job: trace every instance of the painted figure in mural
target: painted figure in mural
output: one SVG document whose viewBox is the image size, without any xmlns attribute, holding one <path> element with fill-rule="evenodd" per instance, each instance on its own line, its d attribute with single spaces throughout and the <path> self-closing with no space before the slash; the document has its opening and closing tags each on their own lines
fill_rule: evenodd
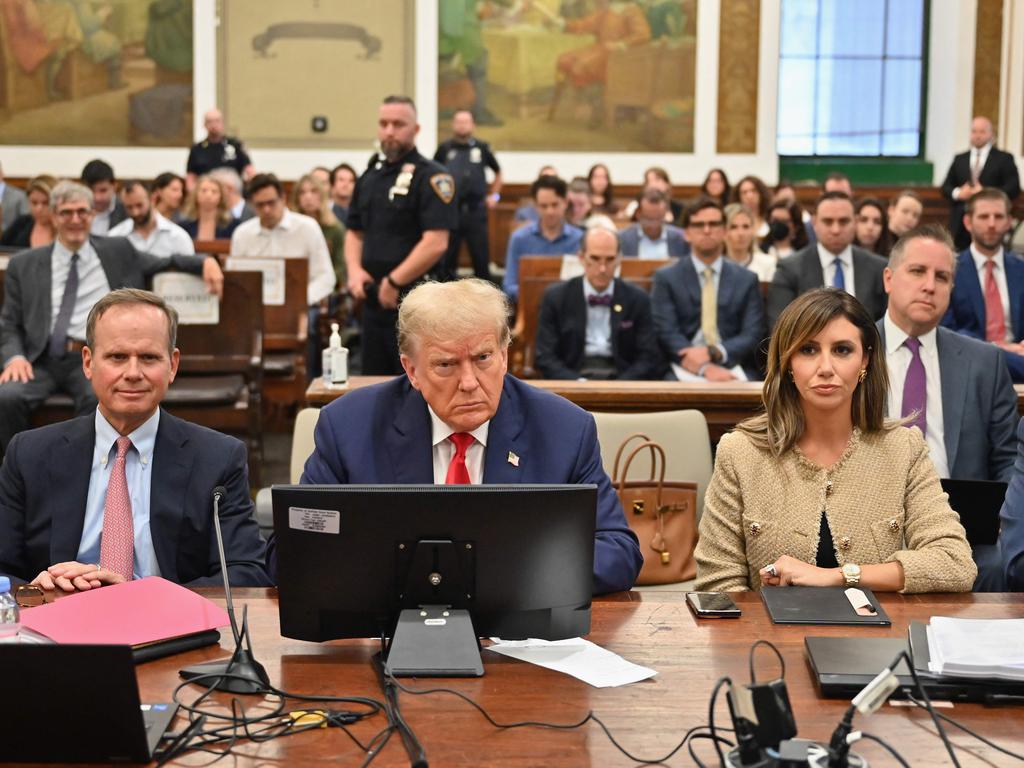
<svg viewBox="0 0 1024 768">
<path fill-rule="evenodd" d="M 463 69 L 472 87 L 472 103 L 469 107 L 476 124 L 497 126 L 503 122 L 489 110 L 486 103 L 487 85 L 488 52 L 482 41 L 481 28 L 482 16 L 494 12 L 490 8 L 490 3 L 480 4 L 475 0 L 439 0 L 439 56 L 441 61 L 453 70 Z"/>
</svg>

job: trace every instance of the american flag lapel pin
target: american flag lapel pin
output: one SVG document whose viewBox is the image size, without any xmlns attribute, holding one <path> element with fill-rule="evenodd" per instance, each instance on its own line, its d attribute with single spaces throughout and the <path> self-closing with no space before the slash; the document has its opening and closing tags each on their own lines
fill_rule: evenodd
<svg viewBox="0 0 1024 768">
<path fill-rule="evenodd" d="M 507 458 L 508 463 L 515 467 L 518 467 L 520 459 L 518 455 L 509 450 Z"/>
</svg>

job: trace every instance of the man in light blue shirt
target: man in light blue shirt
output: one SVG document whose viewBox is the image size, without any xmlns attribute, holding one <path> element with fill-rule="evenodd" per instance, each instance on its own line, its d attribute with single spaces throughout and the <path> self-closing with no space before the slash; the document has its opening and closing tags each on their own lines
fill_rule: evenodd
<svg viewBox="0 0 1024 768">
<path fill-rule="evenodd" d="M 567 223 L 565 218 L 568 191 L 566 182 L 555 176 L 541 176 L 531 184 L 531 196 L 539 215 L 538 221 L 524 226 L 514 232 L 510 238 L 507 251 L 503 289 L 513 301 L 518 301 L 519 287 L 519 262 L 522 257 L 537 255 L 558 256 L 578 253 L 582 234 L 581 230 Z"/>
</svg>

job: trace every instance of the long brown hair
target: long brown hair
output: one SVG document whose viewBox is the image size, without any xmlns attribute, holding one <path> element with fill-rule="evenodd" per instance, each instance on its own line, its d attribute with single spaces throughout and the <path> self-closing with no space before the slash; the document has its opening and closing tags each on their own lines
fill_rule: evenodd
<svg viewBox="0 0 1024 768">
<path fill-rule="evenodd" d="M 789 373 L 791 359 L 804 343 L 818 334 L 834 319 L 842 317 L 851 322 L 860 332 L 862 346 L 867 356 L 866 376 L 856 387 L 851 406 L 852 424 L 864 433 L 877 432 L 890 427 L 885 418 L 888 392 L 888 374 L 879 333 L 868 312 L 856 298 L 844 291 L 833 288 L 820 288 L 803 294 L 789 304 L 779 317 L 770 340 L 766 374 L 762 394 L 765 412 L 737 425 L 737 430 L 749 436 L 757 446 L 778 457 L 793 447 L 803 434 L 805 427 L 804 415 L 799 392 Z"/>
</svg>

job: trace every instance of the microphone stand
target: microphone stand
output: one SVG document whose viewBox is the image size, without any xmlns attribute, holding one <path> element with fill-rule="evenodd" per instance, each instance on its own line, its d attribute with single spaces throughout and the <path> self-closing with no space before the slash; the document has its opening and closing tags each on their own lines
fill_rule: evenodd
<svg viewBox="0 0 1024 768">
<path fill-rule="evenodd" d="M 266 693 L 272 688 L 266 670 L 254 657 L 247 621 L 247 606 L 243 610 L 243 617 L 240 632 L 235 616 L 219 518 L 219 501 L 227 492 L 223 485 L 213 490 L 214 523 L 230 624 L 235 645 L 235 649 L 230 659 L 193 665 L 179 670 L 180 677 L 186 680 L 198 680 L 199 684 L 216 680 L 211 687 L 216 690 L 245 694 Z"/>
</svg>

